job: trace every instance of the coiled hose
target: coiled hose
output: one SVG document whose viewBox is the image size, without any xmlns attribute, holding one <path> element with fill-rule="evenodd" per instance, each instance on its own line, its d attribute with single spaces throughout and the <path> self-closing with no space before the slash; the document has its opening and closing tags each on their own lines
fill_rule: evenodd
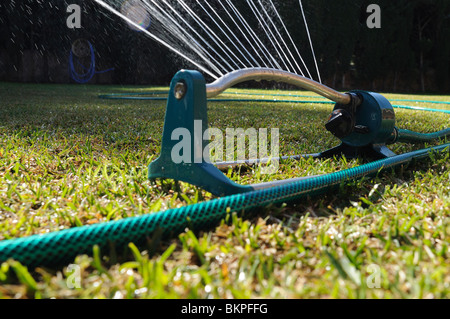
<svg viewBox="0 0 450 319">
<path fill-rule="evenodd" d="M 381 171 L 393 168 L 411 161 L 429 156 L 430 152 L 449 151 L 450 143 L 439 146 L 416 151 L 380 160 L 356 167 L 299 181 L 284 185 L 263 190 L 230 196 L 176 209 L 96 225 L 79 227 L 48 234 L 8 240 L 0 242 L 0 263 L 11 258 L 29 266 L 48 266 L 57 265 L 72 261 L 77 255 L 91 253 L 93 245 L 97 245 L 101 248 L 107 248 L 111 242 L 118 246 L 126 245 L 130 242 L 138 243 L 142 242 L 156 232 L 165 237 L 178 234 L 188 227 L 194 230 L 209 228 L 216 225 L 230 213 L 248 213 L 260 207 L 265 207 L 271 204 L 279 204 L 301 199 L 308 196 L 321 194 L 347 181 L 377 174 Z"/>
<path fill-rule="evenodd" d="M 86 72 L 84 73 L 78 73 L 75 66 L 74 61 L 74 54 L 72 50 L 70 51 L 69 58 L 69 72 L 72 79 L 76 82 L 80 84 L 84 84 L 89 82 L 96 74 L 100 74 L 112 71 L 114 71 L 114 67 L 109 69 L 101 71 L 96 71 L 96 62 L 94 48 L 92 44 L 88 41 L 87 41 L 90 51 L 90 64 L 89 68 L 85 67 L 77 58 L 76 60 L 77 64 Z"/>
</svg>

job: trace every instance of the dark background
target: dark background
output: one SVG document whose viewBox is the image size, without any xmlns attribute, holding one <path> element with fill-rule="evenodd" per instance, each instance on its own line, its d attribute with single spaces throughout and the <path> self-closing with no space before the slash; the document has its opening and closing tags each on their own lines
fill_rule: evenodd
<svg viewBox="0 0 450 319">
<path fill-rule="evenodd" d="M 338 89 L 367 89 L 380 91 L 450 93 L 450 0 L 303 0 L 309 26 L 324 83 Z M 92 1 L 68 0 L 12 0 L 0 2 L 0 81 L 51 83 L 73 83 L 69 73 L 69 55 L 72 43 L 79 38 L 86 38 L 95 46 L 97 71 L 115 67 L 115 71 L 95 75 L 90 84 L 127 84 L 168 85 L 174 74 L 181 68 L 195 68 L 141 33 L 130 30 L 126 24 L 107 12 Z M 274 0 L 293 38 L 296 43 L 307 43 L 307 37 L 297 0 Z M 382 29 L 369 29 L 365 23 L 369 14 L 365 11 L 371 2 L 380 5 L 382 12 Z M 68 4 L 80 4 L 82 11 L 82 29 L 69 29 L 66 25 Z M 234 1 L 245 16 L 245 1 Z M 305 61 L 309 67 L 315 65 L 309 54 Z"/>
</svg>

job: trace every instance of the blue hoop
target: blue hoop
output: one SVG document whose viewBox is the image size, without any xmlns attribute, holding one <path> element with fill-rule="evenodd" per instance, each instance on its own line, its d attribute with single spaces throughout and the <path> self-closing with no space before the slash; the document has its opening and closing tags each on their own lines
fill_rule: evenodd
<svg viewBox="0 0 450 319">
<path fill-rule="evenodd" d="M 95 74 L 100 74 L 115 70 L 112 68 L 102 71 L 95 71 L 96 66 L 94 49 L 92 44 L 88 41 L 90 49 L 91 62 L 89 68 L 86 68 L 77 58 L 76 60 L 77 64 L 87 72 L 81 74 L 76 71 L 74 63 L 73 51 L 71 49 L 69 59 L 69 71 L 72 79 L 78 83 L 83 84 L 87 83 L 93 78 Z"/>
</svg>

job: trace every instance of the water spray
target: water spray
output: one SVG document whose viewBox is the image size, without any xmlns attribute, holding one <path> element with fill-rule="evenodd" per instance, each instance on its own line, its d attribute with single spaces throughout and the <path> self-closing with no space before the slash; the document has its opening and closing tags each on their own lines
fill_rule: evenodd
<svg viewBox="0 0 450 319">
<path fill-rule="evenodd" d="M 132 30 L 139 32 L 141 32 L 140 27 L 147 30 L 150 26 L 152 21 L 150 15 L 143 4 L 138 0 L 128 0 L 123 2 L 120 8 L 120 12 L 134 22 L 136 24 L 127 23 Z M 140 28 L 136 27 L 135 24 L 139 25 Z"/>
</svg>

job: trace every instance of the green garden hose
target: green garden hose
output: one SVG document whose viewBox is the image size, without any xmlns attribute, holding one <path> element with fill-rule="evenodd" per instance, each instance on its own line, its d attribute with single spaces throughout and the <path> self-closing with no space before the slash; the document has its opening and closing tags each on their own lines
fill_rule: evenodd
<svg viewBox="0 0 450 319">
<path fill-rule="evenodd" d="M 300 100 L 259 98 L 255 99 L 229 98 L 212 98 L 207 100 L 210 102 L 243 102 L 266 103 L 282 103 L 305 104 L 327 104 L 334 105 L 336 102 L 325 100 L 321 100 L 317 101 L 313 100 Z M 119 93 L 98 95 L 100 99 L 111 100 L 139 100 L 162 101 L 166 101 L 168 97 L 161 97 L 155 95 L 167 95 L 168 91 L 153 91 L 155 92 L 132 93 Z M 240 95 L 257 96 L 266 97 L 264 96 L 283 97 L 292 97 L 311 98 L 324 99 L 320 96 L 292 95 L 288 94 L 266 94 L 252 93 L 230 92 L 226 92 L 226 94 Z M 443 109 L 427 108 L 415 106 L 403 105 L 392 105 L 393 108 L 404 109 L 416 111 L 432 112 L 450 114 L 450 110 Z M 437 104 L 450 105 L 450 102 L 441 101 L 437 101 L 398 99 L 392 99 L 391 101 L 413 102 L 422 103 Z"/>
<path fill-rule="evenodd" d="M 260 207 L 265 207 L 271 204 L 280 204 L 323 193 L 347 181 L 377 174 L 381 171 L 405 164 L 413 160 L 428 157 L 430 152 L 449 151 L 450 144 L 443 145 L 403 154 L 333 173 L 310 178 L 273 188 L 225 197 L 189 206 L 127 219 L 89 226 L 83 226 L 44 235 L 34 235 L 29 237 L 7 240 L 0 242 L 0 263 L 11 258 L 29 266 L 50 266 L 72 261 L 77 255 L 91 253 L 93 245 L 97 245 L 101 248 L 107 248 L 111 242 L 118 246 L 122 246 L 131 242 L 140 243 L 158 231 L 164 236 L 177 235 L 188 227 L 194 230 L 200 230 L 212 227 L 216 225 L 229 214 L 234 212 L 239 213 L 249 212 Z"/>
<path fill-rule="evenodd" d="M 410 143 L 419 143 L 430 142 L 430 141 L 442 138 L 449 137 L 450 135 L 450 129 L 446 129 L 441 131 L 425 134 L 427 133 L 420 133 L 404 129 L 399 129 L 398 131 L 398 135 L 397 142 Z"/>
</svg>

